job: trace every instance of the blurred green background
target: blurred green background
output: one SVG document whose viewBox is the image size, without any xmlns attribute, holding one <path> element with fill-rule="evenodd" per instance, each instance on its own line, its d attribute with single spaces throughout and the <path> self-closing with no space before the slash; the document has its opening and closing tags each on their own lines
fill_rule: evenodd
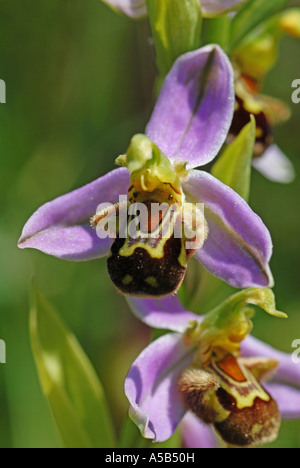
<svg viewBox="0 0 300 468">
<path fill-rule="evenodd" d="M 1 161 L 0 182 L 1 204 L 0 231 L 1 264 L 0 275 L 0 338 L 6 341 L 8 363 L 0 365 L 0 447 L 55 447 L 61 444 L 50 410 L 40 388 L 29 343 L 28 322 L 29 305 L 28 294 L 30 280 L 34 275 L 42 292 L 55 306 L 71 330 L 75 333 L 102 380 L 118 429 L 127 411 L 127 402 L 123 393 L 123 381 L 132 361 L 151 338 L 149 330 L 134 319 L 122 297 L 116 293 L 107 275 L 105 260 L 76 264 L 60 261 L 35 251 L 19 251 L 16 246 L 24 223 L 41 204 L 95 179 L 114 167 L 114 158 L 125 151 L 132 135 L 144 130 L 153 105 L 154 58 L 147 21 L 135 22 L 112 13 L 100 0 L 0 0 L 0 76 L 7 84 L 7 104 L 0 104 L 0 149 Z M 253 334 L 284 351 L 291 352 L 291 341 L 300 338 L 300 295 L 299 278 L 300 256 L 299 248 L 300 230 L 299 208 L 300 188 L 298 180 L 289 186 L 275 185 L 253 171 L 251 205 L 262 217 L 272 232 L 275 249 L 272 264 L 278 308 L 289 314 L 289 321 L 272 319 L 260 312 L 256 314 Z M 292 81 L 300 77 L 299 42 L 290 38 L 282 40 L 280 61 L 266 81 L 265 92 L 282 99 L 291 105 L 293 116 L 289 122 L 276 128 L 277 143 L 289 155 L 300 175 L 300 105 L 291 104 Z M 300 447 L 300 421 L 285 421 L 275 447 Z"/>
</svg>

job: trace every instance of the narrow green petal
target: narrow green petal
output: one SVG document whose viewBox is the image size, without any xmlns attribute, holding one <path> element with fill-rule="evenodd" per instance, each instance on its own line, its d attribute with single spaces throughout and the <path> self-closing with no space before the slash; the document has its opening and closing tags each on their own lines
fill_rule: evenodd
<svg viewBox="0 0 300 468">
<path fill-rule="evenodd" d="M 74 336 L 66 327 L 51 305 L 49 305 L 34 285 L 33 285 L 30 316 L 30 334 L 33 353 L 42 389 L 50 405 L 59 431 L 66 447 L 71 448 L 113 448 L 115 444 L 114 432 L 107 404 L 101 384 L 90 362 Z"/>
</svg>

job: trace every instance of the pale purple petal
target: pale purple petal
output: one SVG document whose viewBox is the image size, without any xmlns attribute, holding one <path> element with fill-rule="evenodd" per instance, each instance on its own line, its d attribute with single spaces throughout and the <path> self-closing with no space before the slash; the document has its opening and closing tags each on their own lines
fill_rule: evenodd
<svg viewBox="0 0 300 468">
<path fill-rule="evenodd" d="M 294 167 L 291 162 L 281 150 L 278 146 L 272 144 L 265 152 L 261 157 L 253 159 L 253 166 L 267 178 L 272 181 L 282 183 L 292 183 L 296 176 Z"/>
<path fill-rule="evenodd" d="M 266 389 L 275 400 L 277 402 L 281 415 L 283 419 L 296 419 L 300 418 L 300 390 L 281 384 L 271 383 L 264 386 Z"/>
<path fill-rule="evenodd" d="M 144 0 L 103 0 L 104 2 L 112 8 L 123 13 L 128 16 L 134 18 L 140 18 L 147 15 L 147 10 L 146 1 Z"/>
<path fill-rule="evenodd" d="M 171 296 L 161 299 L 150 299 L 128 298 L 128 302 L 134 314 L 147 325 L 154 328 L 170 330 L 183 333 L 188 327 L 190 322 L 196 321 L 200 321 L 201 318 L 197 315 L 184 309 L 177 296 Z"/>
<path fill-rule="evenodd" d="M 201 7 L 203 15 L 203 16 L 207 17 L 211 17 L 216 16 L 233 9 L 237 9 L 241 4 L 245 2 L 245 0 L 201 0 Z"/>
<path fill-rule="evenodd" d="M 187 167 L 192 168 L 208 163 L 216 156 L 225 140 L 232 121 L 235 101 L 234 95 L 233 70 L 229 60 L 219 46 L 206 46 L 196 51 L 185 54 L 178 58 L 173 67 L 167 76 L 163 86 L 150 121 L 147 127 L 146 133 L 171 160 L 181 159 L 189 163 Z"/>
<path fill-rule="evenodd" d="M 112 241 L 111 239 L 99 239 L 95 230 L 90 227 L 90 219 L 96 212 L 99 203 L 115 203 L 119 201 L 119 195 L 127 195 L 129 184 L 129 172 L 124 168 L 119 168 L 85 186 L 45 204 L 36 211 L 27 222 L 24 228 L 18 244 L 20 248 L 34 248 L 53 256 L 67 260 L 78 261 L 89 260 L 107 255 L 109 251 Z"/>
<path fill-rule="evenodd" d="M 126 378 L 125 385 L 125 393 L 130 403 L 130 415 L 133 420 L 138 426 L 143 436 L 150 439 L 154 439 L 154 442 L 161 442 L 170 438 L 186 411 L 181 401 L 180 396 L 177 390 L 177 382 L 180 372 L 192 362 L 194 352 L 187 348 L 183 343 L 181 334 L 173 333 L 162 336 L 151 344 L 141 353 L 132 366 Z"/>
<path fill-rule="evenodd" d="M 192 170 L 189 179 L 182 185 L 185 192 L 204 204 L 204 214 L 209 227 L 208 236 L 202 248 L 197 251 L 195 258 L 213 275 L 222 279 L 231 285 L 238 288 L 259 287 L 270 287 L 274 283 L 269 267 L 269 263 L 272 253 L 272 241 L 269 232 L 262 221 L 242 198 L 231 189 L 206 172 Z"/>
<path fill-rule="evenodd" d="M 182 421 L 180 426 L 183 442 L 185 448 L 204 448 L 209 449 L 218 447 L 217 440 L 215 433 L 212 428 L 207 425 L 203 424 L 193 413 L 187 412 Z"/>
<path fill-rule="evenodd" d="M 299 388 L 300 389 L 300 362 L 294 362 L 292 358 L 292 354 L 285 353 L 273 348 L 261 341 L 256 338 L 250 336 L 243 341 L 241 347 L 242 351 L 242 355 L 246 357 L 265 357 L 277 360 L 279 363 L 277 370 L 273 377 L 273 380 L 290 384 Z"/>
</svg>

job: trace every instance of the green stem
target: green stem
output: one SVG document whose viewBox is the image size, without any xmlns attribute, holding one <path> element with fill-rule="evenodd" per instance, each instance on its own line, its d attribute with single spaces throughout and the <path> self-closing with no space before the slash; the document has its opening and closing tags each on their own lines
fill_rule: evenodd
<svg viewBox="0 0 300 468">
<path fill-rule="evenodd" d="M 219 44 L 226 52 L 229 44 L 231 24 L 231 19 L 226 15 L 219 16 L 221 17 L 210 19 L 205 19 L 203 22 L 203 34 L 202 36 L 203 40 L 203 44 Z"/>
</svg>

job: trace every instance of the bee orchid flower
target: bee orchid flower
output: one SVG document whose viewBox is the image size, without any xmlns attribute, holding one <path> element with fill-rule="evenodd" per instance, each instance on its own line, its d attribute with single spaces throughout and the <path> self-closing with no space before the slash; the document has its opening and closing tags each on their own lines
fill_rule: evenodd
<svg viewBox="0 0 300 468">
<path fill-rule="evenodd" d="M 300 417 L 300 366 L 292 361 L 292 356 L 276 350 L 249 335 L 252 327 L 249 304 L 258 305 L 272 315 L 283 317 L 282 313 L 276 311 L 273 293 L 267 289 L 255 289 L 251 288 L 232 296 L 219 307 L 202 317 L 187 311 L 175 297 L 159 300 L 130 298 L 129 303 L 136 316 L 149 326 L 171 331 L 160 337 L 143 350 L 130 369 L 125 382 L 125 392 L 130 404 L 129 416 L 137 424 L 143 436 L 159 443 L 170 438 L 179 424 L 185 446 L 190 448 L 211 447 L 217 444 L 216 432 L 228 445 L 243 447 L 254 446 L 273 441 L 277 436 L 282 418 L 291 419 Z"/>
<path fill-rule="evenodd" d="M 36 211 L 25 225 L 19 243 L 20 248 L 33 248 L 62 259 L 74 261 L 85 261 L 107 256 L 110 276 L 121 293 L 139 296 L 163 296 L 176 292 L 184 277 L 187 261 L 191 253 L 211 273 L 235 287 L 241 288 L 254 286 L 269 287 L 273 282 L 269 264 L 272 253 L 272 242 L 269 232 L 259 217 L 237 193 L 206 172 L 194 169 L 212 161 L 224 143 L 232 120 L 234 109 L 234 93 L 233 70 L 227 57 L 218 46 L 207 46 L 179 57 L 166 78 L 146 131 L 146 135 L 138 135 L 133 138 L 126 156 L 119 157 L 117 162 L 123 166 L 85 186 L 45 204 Z M 198 228 L 193 221 L 197 203 L 204 205 L 204 217 L 199 217 L 203 234 L 197 248 L 188 251 L 181 239 L 174 239 L 173 230 L 168 237 L 154 242 L 150 230 L 144 238 L 136 240 L 105 237 L 101 239 L 90 223 L 91 217 L 95 228 L 95 215 L 99 205 L 105 203 L 120 209 L 119 196 L 128 196 L 130 205 L 136 200 L 145 204 L 165 202 L 167 213 L 172 204 L 178 206 L 180 212 L 189 201 L 191 226 Z M 148 218 L 140 224 L 146 227 L 146 232 L 148 228 Z"/>
</svg>

